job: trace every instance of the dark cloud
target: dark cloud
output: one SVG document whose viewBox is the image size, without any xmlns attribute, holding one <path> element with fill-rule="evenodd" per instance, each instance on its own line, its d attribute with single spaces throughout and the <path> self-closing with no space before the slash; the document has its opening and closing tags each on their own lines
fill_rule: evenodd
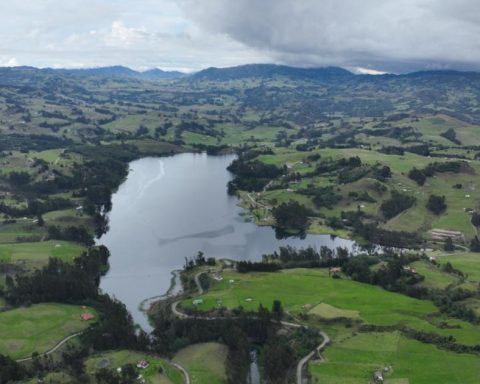
<svg viewBox="0 0 480 384">
<path fill-rule="evenodd" d="M 228 66 L 256 62 L 276 62 L 301 66 L 336 65 L 352 68 L 360 67 L 397 72 L 435 68 L 480 69 L 480 0 L 101 0 L 34 0 L 0 0 L 0 65 L 24 65 L 78 67 L 122 64 L 136 68 L 158 67 L 176 69 L 198 69 L 210 66 Z"/>
<path fill-rule="evenodd" d="M 476 0 L 267 0 L 179 0 L 186 14 L 199 25 L 213 33 L 224 34 L 250 47 L 267 53 L 277 61 L 298 65 L 340 65 L 348 67 L 368 67 L 393 71 L 440 68 L 480 69 L 480 3 Z"/>
</svg>

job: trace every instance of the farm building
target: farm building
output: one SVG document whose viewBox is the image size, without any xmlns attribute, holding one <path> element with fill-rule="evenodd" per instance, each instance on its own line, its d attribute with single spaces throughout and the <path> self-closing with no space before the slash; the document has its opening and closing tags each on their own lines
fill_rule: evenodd
<svg viewBox="0 0 480 384">
<path fill-rule="evenodd" d="M 136 366 L 141 369 L 145 369 L 149 367 L 149 362 L 145 360 L 141 360 L 137 362 Z"/>
<path fill-rule="evenodd" d="M 95 316 L 93 314 L 89 313 L 82 313 L 80 316 L 83 321 L 87 321 L 92 320 Z"/>
</svg>

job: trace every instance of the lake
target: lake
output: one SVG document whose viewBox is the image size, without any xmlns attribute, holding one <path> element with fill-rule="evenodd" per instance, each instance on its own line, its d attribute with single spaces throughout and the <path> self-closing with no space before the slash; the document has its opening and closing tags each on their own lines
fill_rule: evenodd
<svg viewBox="0 0 480 384">
<path fill-rule="evenodd" d="M 326 235 L 307 235 L 304 239 L 292 238 L 277 240 L 272 227 L 259 227 L 247 220 L 246 211 L 238 206 L 239 200 L 227 194 L 226 184 L 233 176 L 225 169 L 234 159 L 235 155 L 215 156 L 188 153 L 162 158 L 144 158 L 130 163 L 130 171 L 126 180 L 112 196 L 112 209 L 109 215 L 110 230 L 96 242 L 108 247 L 111 253 L 109 272 L 101 280 L 100 289 L 125 303 L 135 321 L 146 330 L 151 330 L 145 315 L 139 308 L 140 303 L 146 299 L 164 294 L 170 287 L 173 271 L 183 268 L 185 258 L 195 256 L 199 250 L 205 253 L 205 257 L 225 258 L 239 260 L 260 260 L 263 253 L 271 253 L 284 244 L 300 247 L 325 245 L 334 248 L 341 246 L 350 248 L 355 244 L 351 241 Z"/>
</svg>

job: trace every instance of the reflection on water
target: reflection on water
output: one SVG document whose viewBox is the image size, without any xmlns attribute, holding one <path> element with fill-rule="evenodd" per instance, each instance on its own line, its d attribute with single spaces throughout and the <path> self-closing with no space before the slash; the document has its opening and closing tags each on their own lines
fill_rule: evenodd
<svg viewBox="0 0 480 384">
<path fill-rule="evenodd" d="M 269 227 L 258 227 L 245 219 L 245 211 L 237 206 L 238 199 L 227 195 L 226 186 L 231 177 L 226 168 L 235 156 L 208 156 L 204 154 L 183 154 L 165 158 L 145 158 L 131 163 L 129 176 L 112 197 L 113 208 L 109 215 L 110 229 L 97 243 L 107 245 L 111 252 L 110 269 L 101 282 L 101 289 L 125 303 L 137 323 L 146 329 L 150 329 L 143 313 L 139 308 L 141 302 L 148 298 L 162 295 L 170 288 L 171 271 L 183 268 L 185 257 L 192 257 L 202 250 L 206 257 L 225 258 L 239 260 L 259 260 L 263 254 L 273 252 L 283 245 L 304 246 L 352 247 L 353 242 L 339 238 L 333 238 L 328 235 L 307 235 L 303 238 L 285 238 L 277 241 L 275 231 Z"/>
<path fill-rule="evenodd" d="M 173 242 L 186 239 L 193 239 L 210 238 L 214 238 L 229 234 L 234 232 L 234 227 L 231 225 L 230 225 L 218 230 L 208 231 L 186 235 L 170 239 L 159 239 L 157 243 L 161 246 Z"/>
</svg>

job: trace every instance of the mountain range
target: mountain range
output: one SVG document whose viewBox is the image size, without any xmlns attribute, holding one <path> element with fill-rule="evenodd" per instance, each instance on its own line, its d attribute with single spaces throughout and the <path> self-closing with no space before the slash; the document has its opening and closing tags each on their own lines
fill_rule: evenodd
<svg viewBox="0 0 480 384">
<path fill-rule="evenodd" d="M 194 80 L 213 81 L 227 81 L 251 78 L 265 78 L 284 77 L 296 80 L 326 81 L 330 82 L 357 79 L 407 78 L 414 79 L 438 77 L 444 78 L 466 78 L 479 80 L 480 76 L 479 72 L 464 72 L 452 70 L 437 70 L 416 72 L 398 75 L 393 74 L 375 75 L 355 74 L 345 69 L 338 67 L 303 68 L 272 64 L 247 64 L 238 66 L 222 68 L 211 67 L 192 73 L 188 73 L 177 71 L 166 71 L 156 68 L 144 71 L 137 71 L 124 66 L 114 66 L 78 69 L 48 68 L 37 68 L 28 66 L 8 67 L 0 67 L 0 77 L 10 77 L 30 75 L 53 74 L 69 76 L 92 77 L 131 78 L 150 80 L 163 79 L 177 79 L 186 78 Z"/>
</svg>

